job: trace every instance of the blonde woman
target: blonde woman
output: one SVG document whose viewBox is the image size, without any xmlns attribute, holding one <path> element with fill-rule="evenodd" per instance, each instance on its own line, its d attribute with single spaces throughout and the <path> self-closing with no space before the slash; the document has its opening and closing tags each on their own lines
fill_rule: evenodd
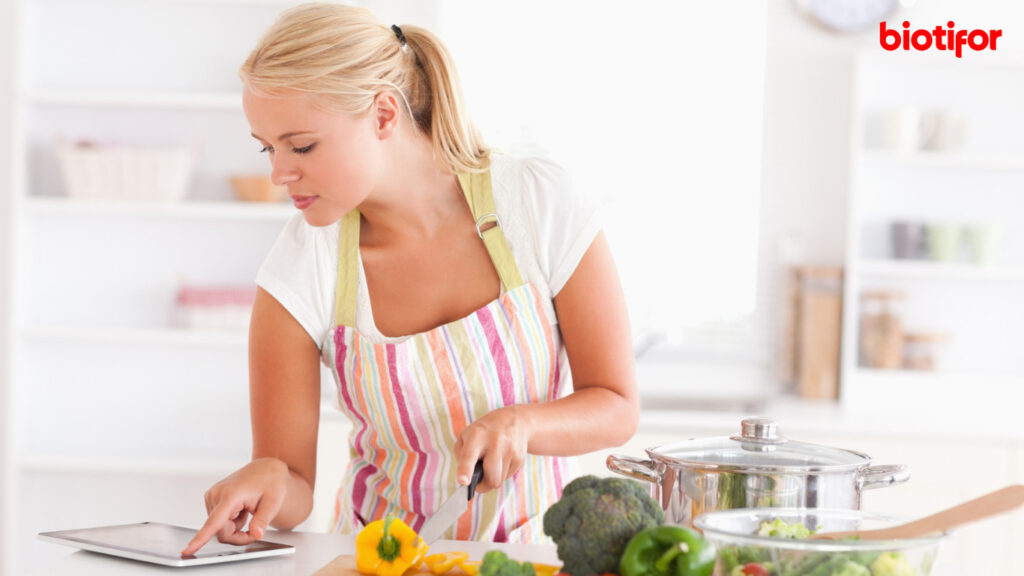
<svg viewBox="0 0 1024 576">
<path fill-rule="evenodd" d="M 273 182 L 286 187 L 300 213 L 286 226 L 258 273 L 250 336 L 252 461 L 206 491 L 207 521 L 182 553 L 192 554 L 215 535 L 220 541 L 243 545 L 262 537 L 268 526 L 288 530 L 306 519 L 312 510 L 318 435 L 321 360 L 334 371 L 340 407 L 351 420 L 350 461 L 335 503 L 335 531 L 354 534 L 366 523 L 393 514 L 417 530 L 482 460 L 484 476 L 469 510 L 445 533 L 446 538 L 522 542 L 542 542 L 542 515 L 573 476 L 567 457 L 622 444 L 636 432 L 638 407 L 629 325 L 620 283 L 594 208 L 573 192 L 566 174 L 548 160 L 509 157 L 488 149 L 468 117 L 452 58 L 437 36 L 417 26 L 386 26 L 366 9 L 336 4 L 304 4 L 282 13 L 241 67 L 244 109 L 253 134 L 270 158 Z M 571 106 L 571 99 L 551 95 L 553 106 Z"/>
</svg>

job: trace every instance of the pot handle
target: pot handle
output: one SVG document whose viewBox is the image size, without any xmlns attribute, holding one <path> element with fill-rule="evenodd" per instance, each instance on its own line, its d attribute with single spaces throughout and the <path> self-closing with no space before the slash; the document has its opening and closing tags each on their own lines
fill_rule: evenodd
<svg viewBox="0 0 1024 576">
<path fill-rule="evenodd" d="M 880 465 L 878 466 L 870 466 L 858 472 L 858 482 L 862 490 L 866 490 L 896 485 L 904 483 L 908 481 L 910 477 L 910 470 L 908 466 L 904 465 Z"/>
<path fill-rule="evenodd" d="M 632 478 L 653 483 L 660 483 L 662 478 L 660 474 L 656 471 L 654 461 L 627 456 L 611 454 L 607 457 L 606 464 L 609 470 Z"/>
</svg>

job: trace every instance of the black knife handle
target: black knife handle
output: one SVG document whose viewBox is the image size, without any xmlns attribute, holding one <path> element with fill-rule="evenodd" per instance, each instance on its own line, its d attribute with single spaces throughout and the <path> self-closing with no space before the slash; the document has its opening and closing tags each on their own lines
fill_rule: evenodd
<svg viewBox="0 0 1024 576">
<path fill-rule="evenodd" d="M 483 460 L 478 460 L 475 465 L 474 469 L 468 488 L 468 499 L 470 502 L 474 498 L 477 485 L 483 478 Z"/>
</svg>

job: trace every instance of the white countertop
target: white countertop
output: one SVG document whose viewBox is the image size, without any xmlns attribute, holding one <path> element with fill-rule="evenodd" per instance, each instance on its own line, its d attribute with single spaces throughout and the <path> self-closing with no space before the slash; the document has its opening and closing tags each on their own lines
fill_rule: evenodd
<svg viewBox="0 0 1024 576">
<path fill-rule="evenodd" d="M 89 552 L 79 551 L 72 553 L 58 562 L 37 572 L 36 576 L 105 576 L 161 574 L 192 575 L 197 574 L 223 576 L 255 575 L 278 576 L 309 576 L 341 554 L 354 554 L 354 537 L 341 535 L 304 532 L 282 532 L 270 531 L 265 540 L 289 544 L 296 547 L 295 553 L 291 555 L 186 568 L 166 567 Z M 559 564 L 554 546 L 504 544 L 458 541 L 440 541 L 431 546 L 431 553 L 453 550 L 462 550 L 470 553 L 471 557 L 479 560 L 487 550 L 499 548 L 515 559 L 550 564 Z"/>
<path fill-rule="evenodd" d="M 224 576 L 254 575 L 279 576 L 309 576 L 339 555 L 354 553 L 354 537 L 331 534 L 271 531 L 266 540 L 290 544 L 296 547 L 296 552 L 292 555 L 214 565 L 198 566 L 184 569 L 190 575 L 196 574 Z M 160 566 L 78 550 L 58 562 L 37 572 L 36 576 L 106 576 L 160 574 L 183 574 L 182 568 Z M 440 541 L 431 546 L 431 552 L 458 550 L 469 552 L 472 558 L 481 558 L 486 551 L 499 548 L 515 559 L 550 564 L 559 564 L 555 548 L 551 546 L 502 544 L 458 541 Z M 957 567 L 942 564 L 940 560 L 933 569 L 931 576 L 966 576 Z"/>
</svg>

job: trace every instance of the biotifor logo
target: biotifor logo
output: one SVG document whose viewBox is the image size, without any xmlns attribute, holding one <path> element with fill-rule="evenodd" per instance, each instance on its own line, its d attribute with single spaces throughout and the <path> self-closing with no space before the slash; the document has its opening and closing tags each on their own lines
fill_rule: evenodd
<svg viewBox="0 0 1024 576">
<path fill-rule="evenodd" d="M 884 20 L 880 25 L 879 43 L 885 50 L 892 51 L 899 49 L 908 50 L 912 47 L 916 50 L 921 51 L 933 49 L 944 51 L 955 51 L 956 58 L 961 58 L 964 45 L 975 51 L 989 50 L 996 51 L 997 39 L 1002 36 L 1003 30 L 955 30 L 955 21 L 949 21 L 944 29 L 940 24 L 931 30 L 921 29 L 910 32 L 910 24 L 907 20 L 902 23 L 902 33 L 895 29 L 888 29 Z"/>
</svg>

